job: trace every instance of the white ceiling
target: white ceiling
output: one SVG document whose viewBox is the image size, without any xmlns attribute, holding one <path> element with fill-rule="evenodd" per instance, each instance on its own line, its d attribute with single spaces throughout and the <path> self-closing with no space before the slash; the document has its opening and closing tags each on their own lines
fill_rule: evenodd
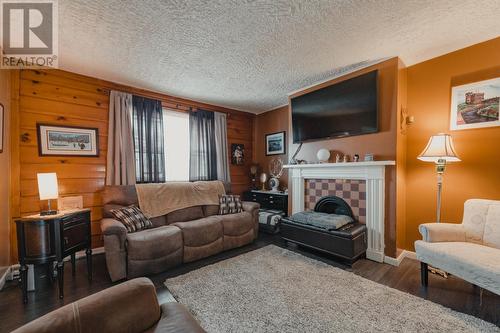
<svg viewBox="0 0 500 333">
<path fill-rule="evenodd" d="M 400 56 L 408 66 L 460 48 L 500 36 L 500 0 L 272 0 L 146 0 L 142 1 L 106 0 L 59 0 L 59 64 L 62 69 L 134 86 L 255 113 L 270 110 L 287 102 L 287 93 L 334 75 L 344 66 L 391 56 Z"/>
</svg>

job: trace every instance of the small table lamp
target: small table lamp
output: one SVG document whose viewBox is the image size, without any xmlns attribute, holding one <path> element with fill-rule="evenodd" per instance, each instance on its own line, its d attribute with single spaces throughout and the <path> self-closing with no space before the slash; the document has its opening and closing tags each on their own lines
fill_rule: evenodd
<svg viewBox="0 0 500 333">
<path fill-rule="evenodd" d="M 56 173 L 38 173 L 37 175 L 38 183 L 38 187 L 40 200 L 48 200 L 48 211 L 41 211 L 40 215 L 44 216 L 47 215 L 53 215 L 57 214 L 57 210 L 51 210 L 51 199 L 58 199 L 58 186 L 57 177 Z"/>
<path fill-rule="evenodd" d="M 454 148 L 452 138 L 450 134 L 439 133 L 439 134 L 432 136 L 424 150 L 417 158 L 422 161 L 436 163 L 437 179 L 438 192 L 437 195 L 437 222 L 440 223 L 441 201 L 441 197 L 443 176 L 447 162 L 457 162 L 461 161 L 457 155 Z"/>
</svg>

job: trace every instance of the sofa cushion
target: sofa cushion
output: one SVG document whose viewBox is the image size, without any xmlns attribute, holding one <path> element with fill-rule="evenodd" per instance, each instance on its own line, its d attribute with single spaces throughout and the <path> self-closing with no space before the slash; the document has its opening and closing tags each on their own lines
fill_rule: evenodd
<svg viewBox="0 0 500 333">
<path fill-rule="evenodd" d="M 490 205 L 486 219 L 483 240 L 484 245 L 500 249 L 500 202 L 496 202 L 498 203 Z M 498 260 L 500 261 L 500 257 Z"/>
<path fill-rule="evenodd" d="M 153 327 L 146 332 L 154 333 L 184 333 L 206 333 L 203 329 L 185 306 L 176 302 L 168 302 L 161 305 L 162 316 L 159 322 Z"/>
<path fill-rule="evenodd" d="M 103 215 L 105 217 L 112 217 L 110 210 L 132 205 L 138 205 L 138 200 L 135 185 L 114 185 L 112 186 L 107 186 L 105 187 L 102 195 L 103 199 L 103 206 L 104 204 Z"/>
<path fill-rule="evenodd" d="M 208 216 L 218 215 L 219 211 L 219 205 L 207 205 L 203 206 L 204 217 L 210 217 Z"/>
<path fill-rule="evenodd" d="M 492 201 L 488 200 L 476 199 L 468 199 L 464 204 L 464 210 L 463 219 L 462 223 L 466 232 L 466 238 L 468 242 L 474 242 L 472 243 L 482 244 L 483 240 L 484 230 L 487 215 L 489 207 Z"/>
<path fill-rule="evenodd" d="M 180 229 L 174 226 L 164 226 L 156 228 L 144 230 L 136 233 L 131 233 L 127 235 L 127 244 L 128 260 L 146 260 L 164 257 L 182 248 L 183 242 L 182 234 Z"/>
<path fill-rule="evenodd" d="M 167 225 L 167 218 L 164 214 L 163 216 L 154 217 L 150 218 L 150 219 L 152 223 L 154 228 Z"/>
<path fill-rule="evenodd" d="M 252 216 L 250 212 L 240 212 L 242 213 L 223 215 L 219 217 L 221 221 L 223 226 L 223 231 L 224 235 L 231 236 L 237 236 L 242 235 L 246 233 L 253 228 L 254 224 L 253 223 Z"/>
<path fill-rule="evenodd" d="M 415 246 L 417 259 L 421 261 L 455 275 L 469 282 L 491 291 L 500 295 L 500 250 L 495 248 L 468 242 L 448 242 L 430 243 L 420 240 L 415 242 Z"/>
<path fill-rule="evenodd" d="M 195 207 L 190 207 L 173 211 L 166 215 L 168 225 L 177 222 L 183 222 L 195 220 L 200 219 L 204 217 L 202 206 L 193 206 Z"/>
<path fill-rule="evenodd" d="M 179 222 L 172 224 L 181 229 L 183 234 L 184 246 L 197 247 L 205 245 L 213 242 L 217 240 L 223 236 L 223 228 L 220 216 L 213 216 L 205 218 L 192 221 L 184 222 Z"/>
<path fill-rule="evenodd" d="M 131 233 L 153 227 L 152 223 L 142 212 L 137 206 L 132 205 L 132 206 L 125 207 L 117 209 L 114 209 L 110 211 L 114 218 L 124 224 L 128 232 Z"/>
</svg>

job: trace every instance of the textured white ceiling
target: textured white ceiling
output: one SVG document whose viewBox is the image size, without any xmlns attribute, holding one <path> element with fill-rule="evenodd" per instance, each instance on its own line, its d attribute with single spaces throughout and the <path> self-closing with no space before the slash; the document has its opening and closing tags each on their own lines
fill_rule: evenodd
<svg viewBox="0 0 500 333">
<path fill-rule="evenodd" d="M 500 36 L 500 0 L 273 0 L 147 0 L 143 1 L 105 0 L 59 0 L 60 68 L 91 76 L 245 111 L 259 113 L 287 103 L 287 93 L 334 75 L 341 67 L 390 56 L 399 56 L 409 65 L 470 45 Z"/>
</svg>

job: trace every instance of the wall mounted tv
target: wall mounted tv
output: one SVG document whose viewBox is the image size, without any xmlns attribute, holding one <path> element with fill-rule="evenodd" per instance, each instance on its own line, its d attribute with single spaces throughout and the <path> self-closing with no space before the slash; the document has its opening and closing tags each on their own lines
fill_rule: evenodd
<svg viewBox="0 0 500 333">
<path fill-rule="evenodd" d="M 351 136 L 378 132 L 377 71 L 373 71 L 296 97 L 291 99 L 292 120 L 293 142 L 298 143 L 308 141 Z"/>
</svg>

